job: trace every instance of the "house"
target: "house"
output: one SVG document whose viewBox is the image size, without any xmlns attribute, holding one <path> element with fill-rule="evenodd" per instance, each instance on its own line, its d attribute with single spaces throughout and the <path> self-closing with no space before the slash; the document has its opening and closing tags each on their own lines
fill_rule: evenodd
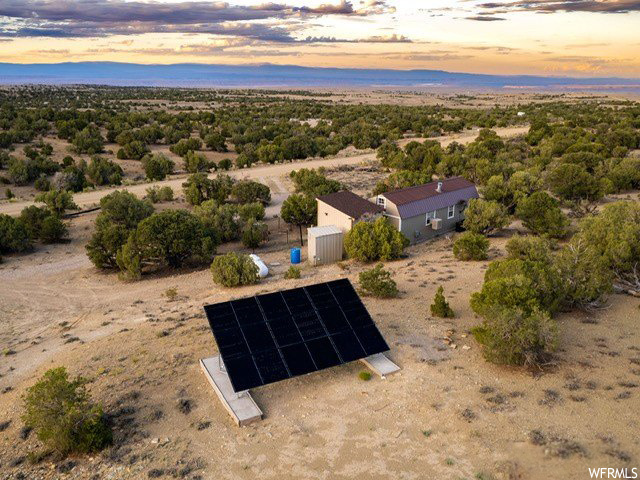
<svg viewBox="0 0 640 480">
<path fill-rule="evenodd" d="M 366 218 L 374 218 L 383 214 L 384 208 L 357 195 L 349 191 L 342 191 L 317 197 L 318 212 L 317 215 L 317 227 L 330 226 L 336 226 L 345 233 L 351 230 L 355 223 Z"/>
<path fill-rule="evenodd" d="M 429 239 L 455 229 L 457 225 L 464 219 L 464 210 L 469 200 L 478 197 L 477 189 L 473 183 L 461 177 L 455 177 L 444 180 L 384 193 L 376 196 L 376 203 L 384 209 L 384 215 L 388 217 L 392 224 L 413 243 Z"/>
</svg>

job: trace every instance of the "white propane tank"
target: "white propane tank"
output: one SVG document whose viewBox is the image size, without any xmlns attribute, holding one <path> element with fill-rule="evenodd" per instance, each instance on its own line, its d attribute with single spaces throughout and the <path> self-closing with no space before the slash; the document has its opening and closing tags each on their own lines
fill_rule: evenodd
<svg viewBox="0 0 640 480">
<path fill-rule="evenodd" d="M 269 273 L 269 270 L 265 263 L 260 259 L 260 257 L 254 254 L 251 254 L 250 257 L 259 270 L 258 275 L 262 278 L 266 277 Z"/>
</svg>

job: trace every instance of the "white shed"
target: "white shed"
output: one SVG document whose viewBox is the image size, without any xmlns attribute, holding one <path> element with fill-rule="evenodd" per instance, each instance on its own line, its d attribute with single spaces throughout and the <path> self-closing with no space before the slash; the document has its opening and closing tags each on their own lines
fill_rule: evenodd
<svg viewBox="0 0 640 480">
<path fill-rule="evenodd" d="M 315 266 L 325 264 L 333 263 L 342 260 L 343 252 L 343 231 L 335 225 L 329 225 L 310 228 L 308 230 L 308 259 L 311 264 Z"/>
</svg>

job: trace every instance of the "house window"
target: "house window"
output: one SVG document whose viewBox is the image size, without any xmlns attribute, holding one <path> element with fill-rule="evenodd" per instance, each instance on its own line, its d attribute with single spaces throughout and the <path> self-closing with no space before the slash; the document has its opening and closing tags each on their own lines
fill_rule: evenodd
<svg viewBox="0 0 640 480">
<path fill-rule="evenodd" d="M 455 206 L 453 205 L 448 207 L 447 218 L 450 219 L 454 217 L 455 215 Z"/>
<path fill-rule="evenodd" d="M 380 196 L 378 196 L 377 200 L 377 204 L 386 208 L 386 199 L 384 197 Z"/>
<path fill-rule="evenodd" d="M 426 221 L 425 225 L 427 226 L 431 225 L 431 220 L 436 218 L 436 211 L 431 211 L 433 212 L 427 212 L 426 215 Z"/>
</svg>

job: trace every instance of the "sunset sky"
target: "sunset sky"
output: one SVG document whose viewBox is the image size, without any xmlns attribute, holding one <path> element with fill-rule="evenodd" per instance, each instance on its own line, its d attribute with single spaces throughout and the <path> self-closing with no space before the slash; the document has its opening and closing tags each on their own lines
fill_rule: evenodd
<svg viewBox="0 0 640 480">
<path fill-rule="evenodd" d="M 640 77 L 640 0 L 523 0 L 500 1 L 382 0 L 275 2 L 236 1 L 225 2 L 165 0 L 160 1 L 92 0 L 10 0 L 0 2 L 0 62 L 33 63 L 75 61 L 114 61 L 144 63 L 177 63 L 190 62 L 220 64 L 267 63 L 343 67 L 412 69 L 436 69 L 481 73 Z"/>
</svg>

